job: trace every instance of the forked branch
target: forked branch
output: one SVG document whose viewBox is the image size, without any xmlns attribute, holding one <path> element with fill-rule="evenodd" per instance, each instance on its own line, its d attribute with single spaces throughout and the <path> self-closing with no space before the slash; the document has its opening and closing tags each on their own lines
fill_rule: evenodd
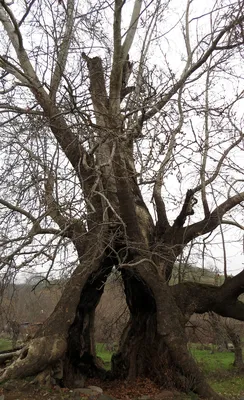
<svg viewBox="0 0 244 400">
<path fill-rule="evenodd" d="M 226 212 L 230 211 L 233 208 L 244 201 L 244 192 L 241 192 L 229 198 L 217 207 L 210 213 L 209 217 L 203 219 L 203 220 L 196 223 L 192 224 L 187 227 L 183 228 L 181 234 L 182 240 L 182 244 L 187 244 L 193 239 L 197 237 L 213 231 L 218 225 L 222 223 L 222 219 Z"/>
</svg>

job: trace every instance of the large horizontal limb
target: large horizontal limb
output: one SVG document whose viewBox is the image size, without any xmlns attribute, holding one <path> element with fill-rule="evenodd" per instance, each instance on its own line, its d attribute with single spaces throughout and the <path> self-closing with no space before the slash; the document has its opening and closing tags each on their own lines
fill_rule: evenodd
<svg viewBox="0 0 244 400">
<path fill-rule="evenodd" d="M 218 314 L 224 317 L 227 317 L 235 319 L 242 321 L 244 321 L 244 304 L 242 301 L 238 300 L 235 302 L 230 304 L 226 304 L 224 303 L 217 306 L 213 311 Z"/>
<path fill-rule="evenodd" d="M 183 314 L 189 318 L 193 313 L 197 313 L 201 314 L 207 312 L 213 311 L 221 316 L 234 318 L 240 320 L 244 320 L 244 304 L 238 298 L 244 291 L 244 271 L 242 271 L 232 278 L 228 278 L 221 286 L 217 286 L 195 282 L 185 282 L 172 286 L 171 289 L 176 302 Z"/>
</svg>

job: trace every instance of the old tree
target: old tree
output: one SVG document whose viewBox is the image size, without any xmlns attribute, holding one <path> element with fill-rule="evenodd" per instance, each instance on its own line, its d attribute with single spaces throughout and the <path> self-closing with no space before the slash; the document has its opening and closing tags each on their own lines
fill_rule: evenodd
<svg viewBox="0 0 244 400">
<path fill-rule="evenodd" d="M 244 320 L 244 304 L 237 299 L 244 291 L 244 271 L 228 279 L 225 262 L 225 282 L 219 287 L 185 282 L 169 285 L 174 263 L 187 249 L 206 248 L 219 230 L 224 244 L 225 228 L 231 226 L 237 236 L 242 228 L 241 204 L 244 198 L 240 153 L 243 148 L 242 118 L 240 110 L 243 105 L 243 58 L 244 18 L 242 1 L 210 1 L 200 7 L 197 1 L 187 0 L 180 5 L 174 0 L 144 2 L 140 0 L 127 1 L 25 0 L 9 2 L 0 0 L 1 39 L 1 169 L 1 254 L 2 282 L 23 269 L 43 265 L 47 277 L 61 267 L 68 279 L 58 305 L 15 362 L 3 371 L 1 380 L 32 375 L 61 363 L 63 368 L 63 383 L 68 386 L 83 373 L 102 376 L 104 372 L 96 359 L 94 343 L 94 316 L 108 276 L 115 268 L 121 273 L 130 318 L 121 338 L 118 351 L 113 357 L 110 377 L 132 380 L 139 376 L 148 376 L 165 386 L 174 384 L 183 390 L 191 389 L 205 398 L 220 398 L 209 386 L 188 351 L 184 327 L 192 314 L 212 311 L 222 316 Z"/>
</svg>

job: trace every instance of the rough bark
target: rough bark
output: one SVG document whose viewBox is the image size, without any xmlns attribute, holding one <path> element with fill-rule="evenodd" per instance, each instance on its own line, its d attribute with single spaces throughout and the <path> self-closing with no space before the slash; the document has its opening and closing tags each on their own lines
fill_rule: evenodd
<svg viewBox="0 0 244 400">
<path fill-rule="evenodd" d="M 131 273 L 127 271 L 123 273 L 127 303 L 131 314 L 130 319 L 121 339 L 119 350 L 113 357 L 112 362 L 112 373 L 113 377 L 126 378 L 133 380 L 138 376 L 145 376 L 150 377 L 161 385 L 167 387 L 176 387 L 181 390 L 186 391 L 193 390 L 204 398 L 221 398 L 210 388 L 200 370 L 188 351 L 186 337 L 184 327 L 185 320 L 183 316 L 174 304 L 173 298 L 168 292 L 166 297 L 167 290 L 161 291 L 163 283 L 158 276 L 156 281 L 153 278 L 147 279 L 147 275 L 151 275 L 147 270 L 143 280 L 138 272 Z M 162 292 L 166 296 L 160 296 Z"/>
<path fill-rule="evenodd" d="M 102 371 L 97 362 L 93 338 L 95 309 L 102 295 L 104 283 L 114 264 L 119 264 L 123 271 L 126 299 L 132 316 L 121 339 L 119 352 L 113 358 L 112 376 L 133 379 L 138 376 L 149 376 L 165 385 L 171 385 L 172 381 L 180 382 L 179 386 L 186 390 L 191 388 L 203 397 L 218 398 L 208 385 L 188 351 L 184 325 L 193 312 L 213 311 L 221 315 L 243 319 L 244 306 L 238 301 L 238 297 L 244 290 L 244 272 L 229 281 L 217 289 L 208 285 L 183 284 L 171 289 L 168 285 L 175 260 L 187 244 L 195 238 L 212 231 L 220 224 L 225 213 L 244 201 L 244 192 L 230 196 L 211 212 L 206 212 L 203 220 L 185 226 L 186 218 L 194 213 L 195 194 L 205 188 L 199 187 L 188 190 L 180 212 L 172 226 L 169 222 L 164 199 L 161 194 L 164 176 L 159 173 L 154 190 L 154 197 L 158 219 L 156 228 L 144 202 L 137 180 L 133 149 L 138 130 L 143 133 L 143 123 L 162 112 L 165 105 L 179 93 L 183 91 L 188 78 L 193 79 L 197 71 L 201 77 L 204 65 L 225 42 L 224 38 L 243 23 L 242 9 L 231 14 L 231 19 L 210 35 L 211 40 L 199 58 L 193 61 L 189 51 L 187 64 L 179 78 L 173 79 L 162 96 L 158 92 L 155 101 L 147 99 L 145 111 L 136 101 L 131 109 L 121 109 L 121 98 L 132 90 L 127 84 L 132 65 L 129 61 L 129 53 L 140 17 L 142 1 L 136 0 L 130 24 L 125 34 L 121 32 L 122 11 L 125 1 L 115 0 L 114 5 L 113 36 L 112 61 L 111 71 L 104 73 L 102 60 L 98 57 L 91 58 L 83 53 L 89 71 L 92 114 L 82 102 L 77 110 L 81 118 L 73 128 L 74 117 L 66 118 L 62 102 L 60 108 L 55 100 L 60 89 L 59 99 L 63 98 L 60 84 L 64 76 L 74 25 L 74 2 L 70 1 L 67 7 L 67 22 L 50 85 L 39 78 L 24 45 L 23 38 L 18 23 L 5 1 L 0 2 L 0 18 L 16 56 L 14 68 L 7 58 L 1 57 L 1 67 L 28 88 L 35 97 L 37 105 L 42 108 L 46 123 L 73 169 L 82 192 L 81 202 L 85 205 L 87 213 L 84 221 L 73 221 L 62 215 L 62 209 L 53 196 L 54 180 L 47 178 L 45 199 L 46 207 L 45 212 L 60 228 L 60 235 L 70 239 L 78 254 L 79 264 L 66 286 L 60 300 L 52 314 L 43 325 L 29 344 L 25 346 L 16 362 L 4 370 L 0 380 L 31 375 L 61 363 L 63 371 L 59 376 L 63 383 L 70 386 L 81 374 L 101 375 Z M 205 181 L 204 186 L 212 185 L 229 151 L 235 147 L 233 143 L 220 159 L 215 172 Z M 166 155 L 175 156 L 165 142 L 165 167 L 169 160 Z M 178 105 L 181 123 L 176 130 L 181 131 L 183 120 L 182 106 Z M 39 222 L 28 213 L 23 213 L 34 223 Z M 128 118 L 139 112 L 138 118 Z M 176 141 L 172 141 L 172 148 L 176 146 Z M 235 145 L 240 143 L 241 139 L 236 140 Z M 108 253 L 113 248 L 113 255 Z"/>
<path fill-rule="evenodd" d="M 79 360 L 86 357 L 89 353 L 91 361 L 90 364 L 95 364 L 95 356 L 94 345 L 92 341 L 92 331 L 93 327 L 94 311 L 102 293 L 107 274 L 109 274 L 113 264 L 112 258 L 106 256 L 98 243 L 94 243 L 94 238 L 88 236 L 87 240 L 83 248 L 84 254 L 83 261 L 76 269 L 68 282 L 58 303 L 54 311 L 37 332 L 34 338 L 23 348 L 19 357 L 13 364 L 5 369 L 0 378 L 0 382 L 10 378 L 24 377 L 36 374 L 48 367 L 62 360 L 67 377 L 67 381 L 71 383 L 77 372 L 78 365 L 77 358 L 79 354 Z M 65 367 L 69 364 L 69 368 Z"/>
<path fill-rule="evenodd" d="M 119 350 L 113 358 L 111 376 L 119 378 L 132 380 L 139 376 L 147 376 L 166 387 L 170 387 L 174 385 L 179 389 L 186 391 L 191 389 L 203 397 L 216 399 L 221 397 L 214 393 L 205 380 L 197 365 L 190 355 L 187 348 L 187 341 L 184 329 L 185 323 L 193 312 L 204 312 L 211 309 L 216 309 L 221 299 L 228 302 L 230 296 L 239 296 L 239 290 L 235 290 L 235 285 L 239 281 L 234 278 L 220 287 L 190 283 L 184 283 L 172 287 L 168 286 L 164 271 L 166 267 L 162 265 L 158 269 L 157 264 L 161 260 L 154 257 L 154 261 L 140 259 L 138 255 L 129 252 L 128 264 L 121 268 L 127 302 L 131 315 L 130 319 L 121 339 Z M 107 252 L 104 242 L 100 247 L 98 242 L 88 236 L 87 243 L 80 247 L 83 252 L 82 262 L 73 273 L 54 312 L 38 331 L 35 337 L 22 351 L 18 359 L 9 367 L 4 370 L 1 379 L 16 378 L 36 374 L 49 368 L 54 368 L 61 363 L 62 372 L 59 376 L 60 384 L 70 387 L 83 375 L 104 377 L 104 373 L 96 358 L 93 336 L 94 324 L 94 312 L 103 292 L 104 284 L 113 267 L 118 261 L 115 252 Z M 126 254 L 125 249 L 118 249 L 121 256 Z M 135 263 L 135 267 L 129 267 L 130 263 Z"/>
<path fill-rule="evenodd" d="M 90 275 L 81 293 L 80 300 L 76 310 L 76 315 L 74 321 L 69 329 L 67 341 L 67 349 L 64 360 L 64 376 L 63 381 L 66 386 L 72 386 L 75 380 L 82 375 L 85 375 L 90 377 L 102 375 L 104 372 L 97 361 L 94 337 L 94 329 L 95 309 L 98 304 L 103 292 L 107 277 L 110 273 L 113 265 L 113 259 L 108 257 L 102 264 L 100 270 Z"/>
<path fill-rule="evenodd" d="M 192 389 L 201 396 L 208 399 L 221 398 L 212 390 L 195 361 L 190 354 L 187 347 L 187 340 L 184 327 L 186 320 L 180 309 L 177 305 L 169 287 L 161 275 L 152 273 L 145 269 L 143 272 L 143 278 L 150 286 L 156 302 L 157 310 L 157 331 L 163 340 L 168 349 L 174 363 L 188 381 L 192 381 Z"/>
<path fill-rule="evenodd" d="M 179 389 L 188 390 L 187 383 L 174 363 L 166 346 L 162 338 L 157 331 L 157 321 L 156 304 L 153 294 L 145 283 L 139 276 L 128 271 L 122 271 L 125 288 L 126 299 L 131 315 L 127 325 L 124 330 L 117 353 L 112 356 L 112 368 L 111 373 L 113 378 L 134 380 L 138 377 L 148 377 L 165 387 L 176 387 Z"/>
</svg>

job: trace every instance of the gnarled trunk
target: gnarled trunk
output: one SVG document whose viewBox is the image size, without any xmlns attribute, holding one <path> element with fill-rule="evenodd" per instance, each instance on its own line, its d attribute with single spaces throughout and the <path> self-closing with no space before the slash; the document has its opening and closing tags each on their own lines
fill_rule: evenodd
<svg viewBox="0 0 244 400">
<path fill-rule="evenodd" d="M 122 335 L 118 351 L 112 358 L 112 369 L 111 373 L 114 378 L 134 380 L 138 377 L 148 377 L 160 384 L 166 387 L 175 387 L 179 381 L 180 375 L 173 363 L 168 350 L 162 338 L 157 331 L 157 317 L 155 300 L 152 293 L 144 282 L 137 276 L 127 271 L 122 271 L 125 289 L 126 299 L 131 315 Z M 176 383 L 175 381 L 176 374 L 178 378 Z"/>
<path fill-rule="evenodd" d="M 165 387 L 176 388 L 185 391 L 192 390 L 206 398 L 220 399 L 221 397 L 212 391 L 188 351 L 184 328 L 184 319 L 174 302 L 170 289 L 161 279 L 142 266 L 137 269 L 122 269 L 122 275 L 124 283 L 126 299 L 130 312 L 130 319 L 122 335 L 118 352 L 112 357 L 112 366 L 111 377 L 116 378 L 133 380 L 137 377 L 148 377 Z M 110 273 L 114 262 L 114 258 L 104 256 L 94 262 L 92 273 L 86 274 L 82 269 L 75 272 L 73 279 L 74 288 L 78 291 L 78 281 L 80 277 L 79 290 L 79 296 L 72 289 L 72 285 L 68 286 L 53 314 L 40 330 L 34 339 L 23 351 L 18 360 L 3 373 L 1 380 L 32 375 L 51 368 L 55 369 L 61 362 L 63 371 L 59 376 L 60 383 L 71 388 L 83 375 L 105 377 L 105 372 L 100 366 L 95 353 L 94 334 L 94 312 L 102 294 L 107 277 Z M 73 313 L 65 313 L 65 306 L 64 301 L 69 297 L 71 303 L 76 297 L 76 306 Z M 63 326 L 69 326 L 67 331 L 60 325 L 61 317 L 61 310 L 63 310 Z"/>
<path fill-rule="evenodd" d="M 112 376 L 116 378 L 127 379 L 133 380 L 137 377 L 149 377 L 161 385 L 168 388 L 175 388 L 186 392 L 190 390 L 194 391 L 205 398 L 212 399 L 216 399 L 221 398 L 210 388 L 200 370 L 188 351 L 186 338 L 184 328 L 184 319 L 182 318 L 175 323 L 175 314 L 178 312 L 172 308 L 169 312 L 168 298 L 163 299 L 160 306 L 155 295 L 158 291 L 160 282 L 156 282 L 155 293 L 150 289 L 145 281 L 137 273 L 129 271 L 123 271 L 122 274 L 124 282 L 127 303 L 131 314 L 130 319 L 123 333 L 118 351 L 112 358 Z M 163 306 L 168 314 L 166 318 L 161 313 Z"/>
<path fill-rule="evenodd" d="M 90 371 L 98 370 L 96 361 L 93 335 L 94 327 L 94 317 L 95 309 L 101 297 L 107 277 L 111 271 L 113 264 L 112 258 L 106 256 L 104 251 L 91 235 L 85 243 L 83 247 L 84 256 L 82 261 L 73 273 L 66 285 L 62 295 L 54 311 L 41 327 L 36 333 L 34 338 L 24 347 L 18 359 L 10 366 L 5 369 L 0 378 L 0 382 L 10 378 L 22 378 L 28 376 L 37 374 L 50 366 L 55 368 L 56 364 L 62 364 L 62 371 L 59 375 L 64 383 L 70 386 L 83 373 L 82 362 L 88 366 Z"/>
<path fill-rule="evenodd" d="M 72 386 L 75 380 L 79 379 L 79 377 L 83 375 L 91 377 L 96 376 L 101 376 L 104 372 L 99 363 L 96 356 L 96 351 L 94 339 L 94 330 L 95 310 L 101 298 L 107 278 L 111 271 L 113 264 L 112 259 L 108 258 L 103 261 L 101 268 L 90 276 L 87 281 L 82 290 L 79 303 L 76 310 L 76 315 L 74 321 L 69 329 L 67 341 L 67 349 L 64 361 L 64 376 L 63 381 L 66 386 Z"/>
</svg>

